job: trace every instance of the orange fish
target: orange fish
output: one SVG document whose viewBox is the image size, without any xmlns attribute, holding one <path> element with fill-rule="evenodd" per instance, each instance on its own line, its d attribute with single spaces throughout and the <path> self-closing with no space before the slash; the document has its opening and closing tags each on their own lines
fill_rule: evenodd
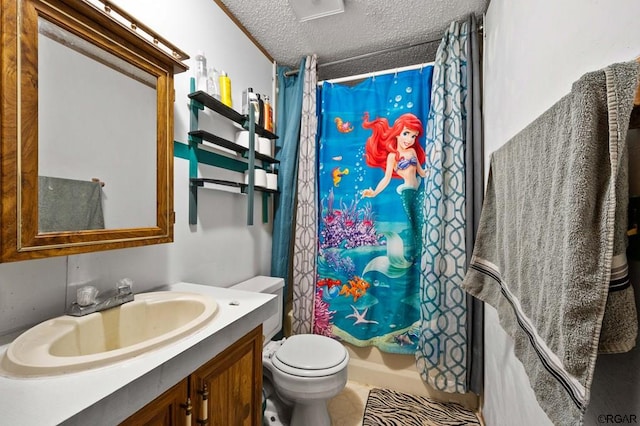
<svg viewBox="0 0 640 426">
<path fill-rule="evenodd" d="M 358 276 L 353 279 L 348 281 L 348 285 L 343 285 L 339 293 L 341 295 L 345 295 L 354 297 L 354 302 L 366 294 L 367 290 L 370 286 L 368 282 Z"/>
<path fill-rule="evenodd" d="M 334 186 L 338 187 L 342 177 L 343 176 L 349 174 L 349 169 L 347 168 L 341 170 L 340 167 L 337 167 L 332 170 L 332 174 L 333 182 Z"/>
<path fill-rule="evenodd" d="M 349 284 L 350 284 L 352 288 L 355 288 L 362 291 L 366 291 L 370 286 L 368 282 L 361 278 L 356 276 L 353 280 L 349 280 Z"/>
<path fill-rule="evenodd" d="M 340 117 L 336 117 L 334 121 L 336 124 L 337 130 L 342 133 L 348 133 L 352 131 L 353 131 L 353 127 L 350 122 L 343 122 L 343 121 Z"/>
<path fill-rule="evenodd" d="M 344 294 L 348 294 L 349 292 L 349 287 L 347 285 L 343 285 L 339 292 L 340 295 Z"/>
<path fill-rule="evenodd" d="M 354 302 L 358 300 L 364 293 L 361 293 L 358 289 L 353 287 L 349 288 L 348 286 L 344 285 L 343 286 L 339 293 L 340 295 L 344 295 L 351 296 L 354 298 Z"/>
</svg>

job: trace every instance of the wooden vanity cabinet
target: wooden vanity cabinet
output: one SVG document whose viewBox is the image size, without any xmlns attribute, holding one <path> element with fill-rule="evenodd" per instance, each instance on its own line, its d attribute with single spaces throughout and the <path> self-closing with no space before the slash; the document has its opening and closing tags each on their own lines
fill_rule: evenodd
<svg viewBox="0 0 640 426">
<path fill-rule="evenodd" d="M 121 425 L 126 426 L 192 426 L 187 423 L 186 408 L 186 400 L 188 393 L 188 380 L 183 380 L 124 421 Z"/>
<path fill-rule="evenodd" d="M 242 338 L 211 361 L 201 367 L 189 377 L 192 391 L 197 397 L 192 398 L 194 409 L 194 418 L 200 421 L 208 420 L 208 426 L 262 426 L 262 327 L 261 326 Z M 205 387 L 208 393 L 208 399 L 204 402 L 202 396 Z"/>
<path fill-rule="evenodd" d="M 124 421 L 121 425 L 128 426 L 161 426 L 196 426 L 200 425 L 215 426 L 262 426 L 262 326 L 260 325 L 230 346 L 176 385 Z M 192 405 L 190 420 L 187 414 L 187 401 L 188 397 Z"/>
</svg>

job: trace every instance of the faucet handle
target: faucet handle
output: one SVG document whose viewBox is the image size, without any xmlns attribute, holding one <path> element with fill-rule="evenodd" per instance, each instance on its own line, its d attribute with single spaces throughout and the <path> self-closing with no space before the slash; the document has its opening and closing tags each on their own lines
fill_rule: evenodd
<svg viewBox="0 0 640 426">
<path fill-rule="evenodd" d="M 93 286 L 88 285 L 78 288 L 76 292 L 76 302 L 79 306 L 84 307 L 89 306 L 96 303 L 96 298 L 98 294 L 97 288 Z"/>
<path fill-rule="evenodd" d="M 118 281 L 116 286 L 118 295 L 124 295 L 131 294 L 132 292 L 133 280 L 130 278 L 123 278 Z"/>
</svg>

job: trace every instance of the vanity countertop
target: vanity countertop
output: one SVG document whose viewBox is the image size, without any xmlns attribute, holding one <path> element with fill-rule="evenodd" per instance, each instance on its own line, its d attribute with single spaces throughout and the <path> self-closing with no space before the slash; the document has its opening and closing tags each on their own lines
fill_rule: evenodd
<svg viewBox="0 0 640 426">
<path fill-rule="evenodd" d="M 201 293 L 212 296 L 218 304 L 218 311 L 213 321 L 194 333 L 180 340 L 130 359 L 95 369 L 63 375 L 31 378 L 13 378 L 0 375 L 0 423 L 8 425 L 56 425 L 61 423 L 70 424 L 113 424 L 118 423 L 143 406 L 156 395 L 169 388 L 264 321 L 278 310 L 276 297 L 272 295 L 187 283 L 178 283 L 166 287 L 161 290 Z M 5 353 L 9 343 L 0 347 L 0 357 Z"/>
</svg>

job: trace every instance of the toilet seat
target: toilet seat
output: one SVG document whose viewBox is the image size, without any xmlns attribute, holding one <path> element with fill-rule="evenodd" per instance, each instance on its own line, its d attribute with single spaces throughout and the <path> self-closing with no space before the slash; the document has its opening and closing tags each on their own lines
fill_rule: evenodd
<svg viewBox="0 0 640 426">
<path fill-rule="evenodd" d="M 348 355 L 344 346 L 335 340 L 324 336 L 308 334 L 293 335 L 283 342 L 281 347 L 271 356 L 271 361 L 274 367 L 285 373 L 301 377 L 320 377 L 333 375 L 343 370 L 348 362 Z"/>
</svg>

